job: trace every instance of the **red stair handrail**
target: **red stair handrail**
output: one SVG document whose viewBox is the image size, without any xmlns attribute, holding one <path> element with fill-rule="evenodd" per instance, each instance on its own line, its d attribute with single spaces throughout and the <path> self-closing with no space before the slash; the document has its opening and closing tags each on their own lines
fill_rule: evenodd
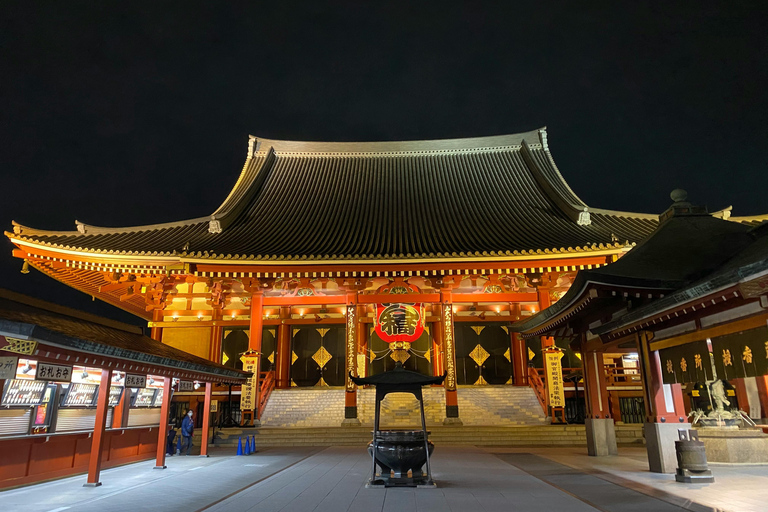
<svg viewBox="0 0 768 512">
<path fill-rule="evenodd" d="M 547 405 L 547 396 L 546 385 L 542 379 L 538 369 L 533 367 L 528 367 L 528 378 L 529 384 L 534 391 L 539 402 L 545 414 L 548 414 Z"/>
<path fill-rule="evenodd" d="M 257 419 L 260 419 L 270 396 L 275 387 L 274 371 L 260 372 L 261 386 L 259 396 L 259 401 L 257 415 Z"/>
</svg>

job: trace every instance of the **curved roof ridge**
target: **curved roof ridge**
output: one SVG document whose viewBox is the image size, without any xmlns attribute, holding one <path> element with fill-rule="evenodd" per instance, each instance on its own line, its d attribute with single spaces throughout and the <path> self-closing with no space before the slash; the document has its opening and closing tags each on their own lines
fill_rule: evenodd
<svg viewBox="0 0 768 512">
<path fill-rule="evenodd" d="M 251 135 L 251 139 L 255 141 L 254 152 L 263 152 L 272 147 L 276 152 L 291 153 L 420 153 L 482 150 L 521 145 L 523 140 L 534 140 L 538 143 L 542 143 L 541 133 L 545 133 L 546 127 L 530 131 L 504 135 L 496 135 L 480 137 L 422 140 L 392 141 L 349 142 L 295 141 L 263 138 Z"/>
<path fill-rule="evenodd" d="M 762 215 L 740 216 L 733 216 L 729 217 L 729 220 L 737 222 L 757 222 L 768 221 L 768 214 L 760 214 Z"/>
<path fill-rule="evenodd" d="M 589 212 L 595 214 L 601 214 L 606 215 L 640 219 L 646 219 L 651 220 L 658 221 L 659 215 L 657 214 L 646 213 L 630 212 L 617 210 L 605 209 L 589 207 Z"/>
<path fill-rule="evenodd" d="M 124 227 L 106 227 L 89 225 L 76 220 L 75 221 L 78 230 L 68 231 L 51 231 L 24 226 L 13 220 L 14 234 L 19 235 L 69 236 L 74 235 L 120 234 L 164 229 L 180 227 L 185 227 L 204 222 L 208 223 L 211 217 L 207 216 L 192 219 L 147 225 L 132 226 Z"/>
</svg>

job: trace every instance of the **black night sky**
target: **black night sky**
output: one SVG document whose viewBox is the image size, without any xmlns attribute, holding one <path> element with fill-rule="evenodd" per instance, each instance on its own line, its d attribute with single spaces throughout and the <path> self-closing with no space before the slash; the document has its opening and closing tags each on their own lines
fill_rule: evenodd
<svg viewBox="0 0 768 512">
<path fill-rule="evenodd" d="M 345 141 L 451 138 L 513 133 L 548 126 L 550 148 L 562 173 L 579 196 L 592 207 L 658 213 L 667 208 L 671 189 L 686 188 L 692 201 L 716 210 L 733 204 L 735 215 L 768 213 L 768 157 L 765 150 L 768 139 L 768 47 L 766 2 L 688 2 L 675 6 L 657 2 L 376 2 L 277 2 L 126 2 L 108 7 L 105 2 L 5 2 L 0 16 L 0 167 L 2 174 L 1 223 L 9 231 L 12 219 L 32 227 L 72 231 L 75 220 L 105 226 L 152 224 L 211 214 L 225 197 L 244 163 L 248 134 L 279 139 Z M 11 243 L 0 241 L 0 286 L 137 324 L 142 321 L 39 274 L 20 275 L 21 261 L 11 257 Z"/>
</svg>

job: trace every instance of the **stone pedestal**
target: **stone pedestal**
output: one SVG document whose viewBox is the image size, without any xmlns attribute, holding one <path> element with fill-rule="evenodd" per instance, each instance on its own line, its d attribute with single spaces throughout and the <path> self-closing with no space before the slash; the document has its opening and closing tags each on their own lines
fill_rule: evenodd
<svg viewBox="0 0 768 512">
<path fill-rule="evenodd" d="M 677 459 L 675 447 L 675 441 L 679 440 L 678 430 L 683 429 L 687 430 L 691 428 L 691 423 L 644 423 L 644 432 L 650 471 L 658 473 L 675 473 L 677 466 Z"/>
<path fill-rule="evenodd" d="M 708 428 L 697 428 L 699 440 L 704 443 L 708 462 L 731 463 L 768 463 L 768 435 L 764 434 L 761 429 L 750 429 Z"/>
<path fill-rule="evenodd" d="M 587 418 L 585 421 L 588 455 L 593 456 L 600 456 L 617 455 L 617 446 L 614 421 L 613 419 L 593 419 Z"/>
</svg>

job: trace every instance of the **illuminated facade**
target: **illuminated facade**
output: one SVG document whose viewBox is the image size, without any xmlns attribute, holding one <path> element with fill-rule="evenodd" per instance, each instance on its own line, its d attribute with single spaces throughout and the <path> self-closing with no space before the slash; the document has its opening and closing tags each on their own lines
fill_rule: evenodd
<svg viewBox="0 0 768 512">
<path fill-rule="evenodd" d="M 104 228 L 78 223 L 76 232 L 53 232 L 17 225 L 6 235 L 16 247 L 14 256 L 51 277 L 147 320 L 156 339 L 216 362 L 237 367 L 240 354 L 250 349 L 261 355 L 262 378 L 273 379 L 277 387 L 328 385 L 346 387 L 346 417 L 356 418 L 356 389 L 347 374 L 367 375 L 392 367 L 389 343 L 409 343 L 405 366 L 425 373 L 446 374 L 446 418 L 459 418 L 456 386 L 470 384 L 527 384 L 529 346 L 507 327 L 555 303 L 567 290 L 578 270 L 598 268 L 614 261 L 658 227 L 657 215 L 611 211 L 588 207 L 567 185 L 550 155 L 545 129 L 514 135 L 431 141 L 337 143 L 281 141 L 250 137 L 244 168 L 230 194 L 212 215 L 184 221 L 126 228 Z"/>
</svg>

